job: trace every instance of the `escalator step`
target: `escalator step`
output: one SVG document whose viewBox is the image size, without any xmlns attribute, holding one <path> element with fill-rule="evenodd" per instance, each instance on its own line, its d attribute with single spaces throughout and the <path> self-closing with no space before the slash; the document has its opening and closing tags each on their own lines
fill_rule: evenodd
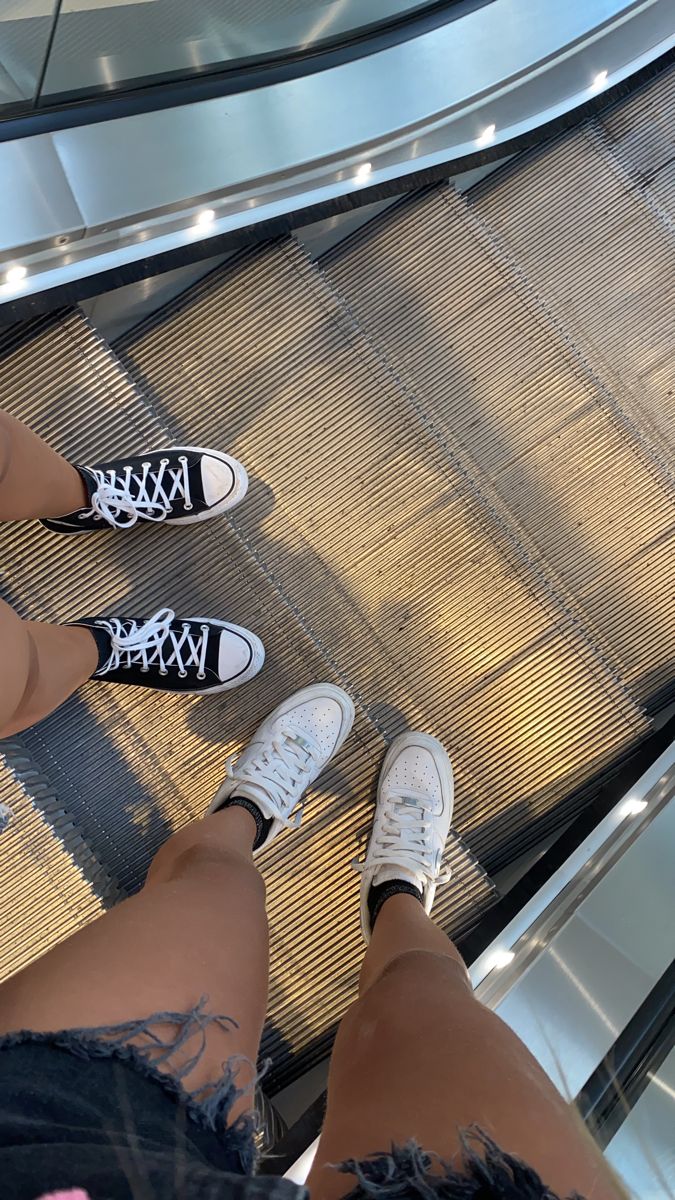
<svg viewBox="0 0 675 1200">
<path fill-rule="evenodd" d="M 583 786 L 649 729 L 645 708 L 618 675 L 609 651 L 581 625 L 573 604 L 579 579 L 565 586 L 476 464 L 481 454 L 502 470 L 542 440 L 542 424 L 558 432 L 560 400 L 579 410 L 594 408 L 573 371 L 568 386 L 564 365 L 506 282 L 490 279 L 492 297 L 498 287 L 507 331 L 487 346 L 485 330 L 467 328 L 472 370 L 485 381 L 484 420 L 450 365 L 448 328 L 459 326 L 458 307 L 480 304 L 480 264 L 466 248 L 465 277 L 450 291 L 441 238 L 450 257 L 458 241 L 441 194 L 411 204 L 362 234 L 345 257 L 330 261 L 328 282 L 290 240 L 250 254 L 211 277 L 126 341 L 122 353 L 135 379 L 161 398 L 176 438 L 195 427 L 202 442 L 221 431 L 226 403 L 228 441 L 260 482 L 232 521 L 385 737 L 396 731 L 403 717 L 442 736 L 452 749 L 458 776 L 457 828 L 484 864 L 494 871 L 574 815 L 583 803 Z M 519 363 L 538 409 L 511 424 L 499 401 L 517 378 Z M 396 360 L 378 343 L 384 332 L 405 347 Z M 487 387 L 507 354 L 507 378 Z M 420 378 L 410 381 L 406 354 L 419 365 Z M 360 310 L 359 285 L 373 299 Z M 458 441 L 460 429 L 470 444 L 467 452 Z"/>
<path fill-rule="evenodd" d="M 5 979 L 100 914 L 103 908 L 99 891 L 111 892 L 105 873 L 93 860 L 45 778 L 14 738 L 5 748 L 4 761 L 0 761 L 0 803 L 12 812 L 10 822 L 0 836 L 0 911 L 3 915 L 0 939 L 0 978 Z M 30 794 L 36 788 L 40 789 L 42 803 L 50 810 L 48 817 L 37 807 Z"/>
<path fill-rule="evenodd" d="M 75 461 L 170 442 L 220 446 L 242 458 L 252 476 L 249 496 L 229 520 L 184 530 L 141 528 L 122 538 L 57 539 L 36 524 L 0 529 L 7 597 L 24 616 L 66 620 L 84 611 L 151 612 L 164 605 L 228 617 L 259 632 L 270 651 L 264 672 L 239 692 L 202 701 L 91 685 L 20 740 L 47 783 L 28 798 L 58 852 L 60 832 L 70 829 L 65 868 L 82 892 L 67 919 L 87 920 L 91 908 L 139 887 L 151 855 L 168 833 L 204 811 L 231 755 L 281 696 L 319 676 L 345 685 L 358 704 L 355 733 L 311 800 L 301 832 L 278 840 L 264 856 L 273 945 L 270 1017 L 262 1051 L 275 1057 L 268 1090 L 282 1087 L 326 1054 L 335 1023 L 353 995 L 361 951 L 356 916 L 358 881 L 348 866 L 368 828 L 376 770 L 386 741 L 408 724 L 438 734 L 452 751 L 457 781 L 456 834 L 447 851 L 454 882 L 439 893 L 437 915 L 450 934 L 466 930 L 495 898 L 489 877 L 571 820 L 584 806 L 597 781 L 635 747 L 673 697 L 673 475 L 672 320 L 668 294 L 674 179 L 670 159 L 674 73 L 497 173 L 464 198 L 443 187 L 397 205 L 316 264 L 290 239 L 240 254 L 122 340 L 116 357 L 79 313 L 65 312 L 3 342 L 2 405 L 23 418 Z M 26 843 L 3 887 L 6 904 L 27 875 L 26 913 L 40 914 L 43 902 Z M 2 962 L 9 972 L 43 948 L 26 921 Z M 20 785 L 6 773 L 4 787 L 21 799 Z"/>
</svg>

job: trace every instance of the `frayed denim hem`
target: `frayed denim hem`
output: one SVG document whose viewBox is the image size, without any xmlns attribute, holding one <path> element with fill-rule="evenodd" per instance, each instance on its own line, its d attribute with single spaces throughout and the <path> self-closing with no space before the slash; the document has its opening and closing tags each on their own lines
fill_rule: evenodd
<svg viewBox="0 0 675 1200">
<path fill-rule="evenodd" d="M 424 1200 L 560 1200 L 542 1181 L 536 1171 L 517 1158 L 501 1150 L 491 1138 L 478 1127 L 473 1127 L 462 1135 L 462 1159 L 460 1168 L 456 1169 L 436 1155 L 424 1150 L 413 1140 L 402 1146 L 393 1146 L 390 1153 L 378 1152 L 361 1161 L 350 1160 L 337 1165 L 339 1172 L 356 1176 L 357 1184 L 342 1200 L 393 1200 L 414 1197 Z M 584 1200 L 576 1192 L 567 1200 Z"/>
<path fill-rule="evenodd" d="M 238 1027 L 232 1018 L 210 1014 L 206 1010 L 207 998 L 203 997 L 190 1012 L 156 1012 L 145 1018 L 110 1026 L 68 1029 L 55 1032 L 19 1031 L 0 1036 L 0 1051 L 26 1043 L 47 1044 L 84 1059 L 113 1058 L 127 1063 L 144 1077 L 154 1080 L 183 1107 L 194 1123 L 226 1140 L 228 1148 L 240 1156 L 243 1172 L 253 1174 L 257 1160 L 256 1137 L 258 1123 L 255 1115 L 241 1115 L 230 1125 L 228 1120 L 234 1104 L 254 1086 L 237 1087 L 236 1079 L 241 1058 L 232 1057 L 224 1064 L 221 1078 L 188 1092 L 181 1081 L 200 1063 L 206 1045 L 206 1030 L 212 1025 Z M 171 1064 L 171 1057 L 196 1035 L 201 1039 L 196 1051 L 179 1066 Z M 178 1030 L 174 1038 L 164 1042 L 152 1027 L 165 1024 L 177 1025 Z"/>
</svg>

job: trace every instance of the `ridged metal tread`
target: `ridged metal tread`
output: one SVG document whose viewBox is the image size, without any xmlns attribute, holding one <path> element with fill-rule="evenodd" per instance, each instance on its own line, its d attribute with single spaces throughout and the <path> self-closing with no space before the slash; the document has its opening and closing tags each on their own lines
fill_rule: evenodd
<svg viewBox="0 0 675 1200">
<path fill-rule="evenodd" d="M 287 693 L 317 678 L 343 678 L 265 560 L 271 543 L 259 528 L 270 494 L 254 481 L 249 501 L 232 519 L 183 529 L 146 527 L 123 536 L 105 533 L 89 538 L 61 538 L 32 523 L 0 528 L 6 597 L 26 617 L 64 620 L 88 612 L 149 612 L 169 602 L 181 613 L 224 615 L 261 633 L 269 652 L 268 663 L 258 679 L 228 696 L 197 700 L 92 684 L 21 739 L 28 755 L 47 779 L 58 804 L 85 842 L 94 879 L 106 896 L 137 888 L 153 852 L 170 831 L 203 812 L 222 776 L 225 758 L 236 751 L 264 714 Z M 380 726 L 361 705 L 354 734 L 310 801 L 301 832 L 280 838 L 264 857 L 273 943 L 270 1019 L 262 1050 L 276 1059 L 267 1087 L 282 1086 L 326 1053 L 334 1024 L 353 994 L 361 952 L 358 918 L 358 880 L 349 866 L 370 816 L 371 788 L 385 744 Z M 167 443 L 184 434 L 177 422 L 149 405 L 81 314 L 65 313 L 37 325 L 30 338 L 5 335 L 0 405 L 24 419 L 74 461 L 91 461 L 108 453 Z M 439 916 L 455 934 L 475 921 L 495 894 L 484 873 L 456 838 L 448 849 L 455 880 L 440 899 Z M 238 450 L 233 432 L 237 405 L 221 403 L 207 428 L 196 396 L 189 437 Z M 6 942 L 5 971 L 27 960 L 31 951 Z M 24 892 L 28 873 L 15 863 L 8 887 Z M 324 313 L 312 296 L 304 320 L 321 328 Z M 362 369 L 356 357 L 343 367 L 357 378 Z M 64 916 L 59 937 L 78 926 Z M 32 902 L 37 916 L 42 903 L 38 892 Z M 19 902 L 6 894 L 7 912 Z"/>
<path fill-rule="evenodd" d="M 215 434 L 223 401 L 232 414 L 228 442 L 276 498 L 273 507 L 263 489 L 234 518 L 285 595 L 386 735 L 398 728 L 399 715 L 442 736 L 452 749 L 458 777 L 457 827 L 484 864 L 495 870 L 575 813 L 583 802 L 583 786 L 649 728 L 643 704 L 623 682 L 608 644 L 600 644 L 574 608 L 578 578 L 558 587 L 564 555 L 547 564 L 502 500 L 474 468 L 476 453 L 499 453 L 499 438 L 532 436 L 523 420 L 499 432 L 504 413 L 496 410 L 492 438 L 480 427 L 476 449 L 464 452 L 438 410 L 429 411 L 438 391 L 435 374 L 423 396 L 379 349 L 375 308 L 403 339 L 412 326 L 415 343 L 421 339 L 401 274 L 414 271 L 431 239 L 425 223 L 433 212 L 439 233 L 419 275 L 421 288 L 443 278 L 437 313 L 416 296 L 420 318 L 431 326 L 428 353 L 442 358 L 448 339 L 432 322 L 470 301 L 469 284 L 449 292 L 442 247 L 456 244 L 451 212 L 440 193 L 407 206 L 357 239 L 343 262 L 372 288 L 373 307 L 363 319 L 335 288 L 346 281 L 336 258 L 323 279 L 292 241 L 249 254 L 210 278 L 131 338 L 120 349 L 140 385 L 156 397 L 178 437 L 191 428 L 204 440 Z M 470 430 L 478 415 L 459 388 L 453 419 Z M 528 369 L 551 373 L 552 352 L 538 342 Z M 487 377 L 492 371 L 484 338 L 478 330 L 472 338 Z M 525 338 L 536 336 L 537 320 L 520 313 Z M 503 284 L 504 304 L 518 307 L 510 286 Z M 355 355 L 362 364 L 363 378 L 354 376 Z M 584 394 L 575 404 L 594 408 Z M 386 276 L 398 271 L 395 287 Z"/>
<path fill-rule="evenodd" d="M 128 339 L 124 349 L 130 368 L 183 429 L 192 421 L 196 395 L 207 436 L 222 396 L 238 398 L 235 444 L 278 499 L 265 524 L 265 562 L 366 705 L 385 700 L 446 739 L 453 749 L 459 785 L 457 828 L 491 871 L 578 812 L 589 783 L 649 728 L 651 716 L 673 697 L 673 478 L 672 397 L 658 368 L 672 356 L 672 309 L 663 304 L 672 233 L 641 188 L 626 187 L 594 120 L 514 164 L 462 200 L 444 187 L 407 203 L 367 226 L 325 260 L 322 279 L 289 241 L 233 263 Z M 663 127 L 672 112 L 673 73 L 602 116 L 622 129 L 622 154 L 646 111 L 658 111 L 661 135 L 651 153 L 652 179 L 671 170 Z M 357 350 L 373 378 L 367 398 L 346 376 L 338 348 L 347 343 Z M 322 330 L 303 322 L 308 290 L 318 296 L 326 314 Z M 354 621 L 357 607 L 368 620 L 367 631 Z M 653 386 L 641 386 L 654 359 Z M 323 576 L 330 605 L 315 582 Z M 237 520 L 258 520 L 252 507 Z"/>
<path fill-rule="evenodd" d="M 675 407 L 672 297 L 673 229 L 649 193 L 672 196 L 675 73 L 610 112 L 487 181 L 465 199 L 443 189 L 382 221 L 376 236 L 358 238 L 330 261 L 327 272 L 345 303 L 402 382 L 423 404 L 438 434 L 473 475 L 482 493 L 502 512 L 556 595 L 634 702 L 655 711 L 672 698 L 675 660 L 673 564 Z M 670 139 L 652 137 L 648 172 L 636 186 L 620 162 L 639 141 L 631 120 L 642 129 L 652 89 L 669 119 Z M 611 128 L 621 130 L 621 141 L 611 141 Z M 395 294 L 397 311 L 386 302 Z"/>
<path fill-rule="evenodd" d="M 0 909 L 2 916 L 0 939 L 0 978 L 4 978 L 25 966 L 103 911 L 101 894 L 112 895 L 107 875 L 91 854 L 47 778 L 40 772 L 17 738 L 5 743 L 0 761 L 0 804 L 5 805 L 11 814 L 11 820 L 0 836 Z M 40 794 L 39 808 L 33 797 Z"/>
<path fill-rule="evenodd" d="M 325 271 L 342 302 L 419 408 L 454 460 L 469 474 L 496 523 L 506 520 L 520 548 L 523 574 L 539 575 L 537 586 L 568 614 L 600 667 L 603 662 L 635 711 L 656 712 L 672 699 L 675 661 L 674 514 L 673 225 L 670 216 L 674 192 L 675 72 L 567 136 L 517 162 L 462 199 L 445 188 L 400 207 L 329 256 Z M 460 830 L 488 867 L 493 861 L 461 822 Z"/>
<path fill-rule="evenodd" d="M 225 701 L 191 702 L 155 699 L 93 686 L 25 738 L 34 761 L 49 756 L 49 778 L 109 886 L 134 887 L 157 841 L 206 805 L 223 760 L 280 694 L 326 671 L 350 688 L 360 706 L 357 733 L 309 810 L 307 826 L 268 854 L 274 950 L 271 1024 L 264 1049 L 279 1051 L 271 1087 L 281 1086 L 326 1051 L 329 1025 L 351 997 L 360 948 L 354 919 L 357 881 L 347 871 L 354 836 L 369 820 L 369 788 L 385 740 L 407 721 L 439 733 L 452 749 L 458 781 L 457 828 L 492 871 L 578 812 L 590 780 L 646 732 L 653 713 L 672 696 L 672 419 L 665 263 L 671 250 L 668 144 L 673 98 L 661 79 L 652 88 L 497 177 L 463 202 L 444 189 L 416 199 L 370 226 L 317 270 L 292 241 L 242 255 L 124 343 L 135 387 L 89 328 L 70 314 L 14 355 L 2 383 L 31 423 L 71 454 L 85 457 L 171 437 L 227 445 L 253 472 L 252 492 L 230 522 L 196 531 L 156 530 L 97 540 L 93 572 L 90 543 L 64 546 L 34 526 L 6 533 L 5 563 L 18 548 L 10 581 L 23 612 L 61 617 L 111 601 L 117 611 L 164 602 L 171 570 L 171 599 L 196 611 L 219 610 L 257 629 L 273 652 L 263 676 Z M 438 914 L 455 931 L 490 898 L 486 882 L 457 843 L 455 886 L 443 895 Z M 50 378 L 44 359 L 52 353 L 61 378 Z M 289 863 L 301 887 L 290 893 Z"/>
</svg>

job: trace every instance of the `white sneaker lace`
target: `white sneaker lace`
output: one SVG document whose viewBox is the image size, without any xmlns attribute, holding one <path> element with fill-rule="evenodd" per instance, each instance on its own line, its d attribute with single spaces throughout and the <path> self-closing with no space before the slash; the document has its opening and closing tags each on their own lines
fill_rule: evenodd
<svg viewBox="0 0 675 1200">
<path fill-rule="evenodd" d="M 190 510 L 193 506 L 191 497 L 187 456 L 180 455 L 178 459 L 179 467 L 171 467 L 169 458 L 162 458 L 156 468 L 149 462 L 143 462 L 140 474 L 134 473 L 129 465 L 118 471 L 110 469 L 106 472 L 89 468 L 98 485 L 91 497 L 91 507 L 81 513 L 81 519 L 97 516 L 116 528 L 127 528 L 133 526 L 138 520 L 163 521 L 171 511 L 173 503 L 177 498 L 183 498 L 185 509 Z M 123 514 L 126 519 L 120 519 Z"/>
<path fill-rule="evenodd" d="M 238 782 L 250 783 L 263 791 L 269 805 L 269 815 L 280 821 L 286 828 L 297 828 L 301 823 L 303 808 L 299 809 L 295 817 L 290 816 L 296 803 L 317 772 L 316 761 L 319 749 L 305 734 L 301 735 L 292 730 L 280 729 L 274 737 L 264 744 L 256 755 L 247 761 L 237 763 L 232 759 L 226 763 L 226 777 Z"/>
<path fill-rule="evenodd" d="M 175 619 L 174 611 L 166 607 L 144 622 L 128 621 L 124 622 L 117 618 L 99 622 L 109 632 L 112 644 L 110 657 L 97 674 L 103 675 L 108 671 L 139 666 L 142 673 L 156 667 L 160 675 L 166 675 L 174 669 L 181 678 L 185 678 L 190 667 L 197 667 L 197 679 L 206 679 L 205 665 L 210 629 L 209 625 L 201 625 L 199 634 L 194 633 L 189 624 L 183 624 L 180 632 L 170 627 Z"/>
<path fill-rule="evenodd" d="M 380 800 L 381 807 L 371 839 L 365 861 L 352 863 L 356 871 L 363 871 L 381 867 L 399 867 L 416 876 L 421 876 L 429 883 L 438 882 L 443 883 L 449 881 L 450 873 L 441 871 L 441 854 L 435 849 L 431 838 L 432 818 L 428 794 L 410 789 L 389 788 L 387 800 Z"/>
</svg>

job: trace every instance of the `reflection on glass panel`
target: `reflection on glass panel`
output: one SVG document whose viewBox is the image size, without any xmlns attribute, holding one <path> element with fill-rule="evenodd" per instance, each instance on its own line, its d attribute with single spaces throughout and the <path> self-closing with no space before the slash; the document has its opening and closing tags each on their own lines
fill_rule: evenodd
<svg viewBox="0 0 675 1200">
<path fill-rule="evenodd" d="M 32 100 L 35 96 L 50 36 L 55 0 L 0 0 L 0 106 Z"/>
<path fill-rule="evenodd" d="M 132 0 L 64 0 L 43 90 L 46 96 L 88 89 L 112 88 L 133 80 L 144 80 L 153 75 L 184 74 L 241 61 L 304 50 L 428 6 L 412 0 L 193 0 Z"/>
<path fill-rule="evenodd" d="M 675 1195 L 675 1050 L 673 1050 L 662 1065 L 650 1078 L 649 1084 L 607 1148 L 606 1156 L 625 1182 L 634 1200 L 664 1200 Z"/>
<path fill-rule="evenodd" d="M 675 957 L 675 930 L 672 918 L 675 907 L 675 876 L 672 865 L 675 842 L 675 800 L 671 800 L 655 817 L 578 906 L 572 916 L 498 1006 L 499 1015 L 521 1036 L 565 1096 L 575 1097 Z"/>
</svg>

